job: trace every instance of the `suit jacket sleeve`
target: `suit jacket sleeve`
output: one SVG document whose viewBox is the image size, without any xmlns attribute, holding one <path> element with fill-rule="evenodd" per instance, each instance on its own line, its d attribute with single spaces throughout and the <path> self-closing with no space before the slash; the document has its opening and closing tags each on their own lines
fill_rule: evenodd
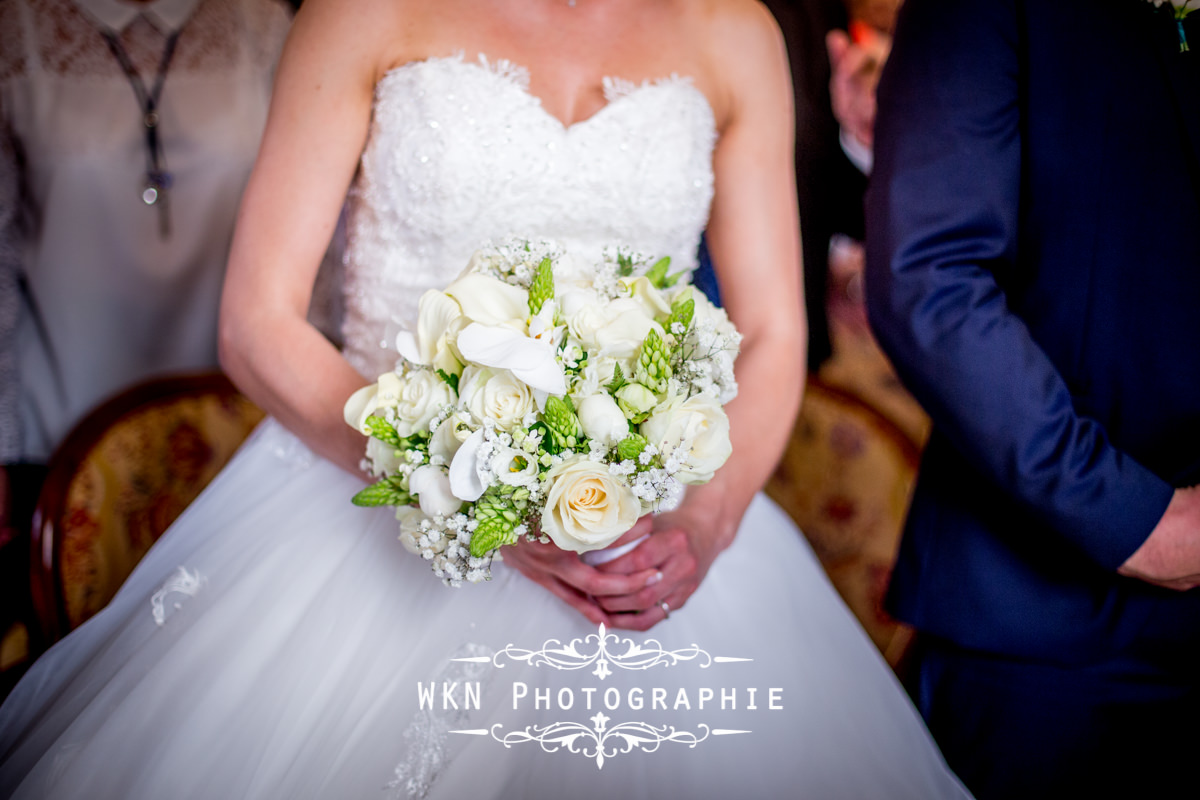
<svg viewBox="0 0 1200 800">
<path fill-rule="evenodd" d="M 1143 542 L 1163 514 L 1173 491 L 1170 485 L 1113 445 L 1100 423 L 1078 414 L 1067 384 L 1021 318 L 1011 311 L 1005 290 L 1019 270 L 1018 227 L 1020 213 L 1022 139 L 1019 0 L 909 0 L 902 10 L 894 47 L 880 88 L 876 143 L 876 166 L 868 196 L 867 310 L 876 333 L 906 384 L 930 414 L 936 427 L 984 474 L 1102 566 L 1114 570 Z"/>
</svg>

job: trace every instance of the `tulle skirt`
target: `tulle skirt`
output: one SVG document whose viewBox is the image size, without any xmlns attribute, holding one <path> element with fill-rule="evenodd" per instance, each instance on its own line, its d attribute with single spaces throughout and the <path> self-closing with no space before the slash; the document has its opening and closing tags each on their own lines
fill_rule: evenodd
<svg viewBox="0 0 1200 800">
<path fill-rule="evenodd" d="M 402 549 L 390 510 L 356 508 L 348 500 L 360 486 L 354 478 L 313 456 L 277 424 L 269 420 L 142 561 L 108 608 L 57 645 L 34 665 L 0 710 L 0 797 L 31 798 L 615 798 L 945 798 L 965 796 L 893 675 L 829 584 L 802 536 L 780 510 L 762 496 L 751 505 L 735 544 L 721 556 L 689 603 L 647 634 L 599 630 L 536 584 L 498 563 L 491 582 L 452 590 L 439 583 L 423 560 Z"/>
</svg>

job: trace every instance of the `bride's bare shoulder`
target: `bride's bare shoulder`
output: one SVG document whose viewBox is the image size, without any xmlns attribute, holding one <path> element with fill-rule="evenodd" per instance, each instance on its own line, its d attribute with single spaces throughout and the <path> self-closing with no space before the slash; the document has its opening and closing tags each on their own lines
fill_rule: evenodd
<svg viewBox="0 0 1200 800">
<path fill-rule="evenodd" d="M 778 87 L 787 87 L 790 74 L 783 37 L 774 18 L 764 5 L 756 0 L 683 0 L 688 3 L 693 23 L 691 27 L 708 62 L 708 74 L 712 76 L 721 107 L 735 115 L 751 96 L 767 93 L 777 94 Z"/>
<path fill-rule="evenodd" d="M 693 6 L 694 12 L 699 14 L 701 23 L 698 27 L 714 57 L 722 61 L 721 67 L 733 67 L 735 62 L 752 65 L 772 62 L 778 54 L 784 52 L 783 39 L 775 19 L 763 4 L 757 0 L 706 0 Z"/>
</svg>

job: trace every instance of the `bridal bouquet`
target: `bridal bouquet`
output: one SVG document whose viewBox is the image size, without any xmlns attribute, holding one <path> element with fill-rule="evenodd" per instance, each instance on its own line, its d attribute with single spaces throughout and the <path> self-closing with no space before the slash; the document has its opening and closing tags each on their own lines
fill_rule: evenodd
<svg viewBox="0 0 1200 800">
<path fill-rule="evenodd" d="M 509 241 L 475 253 L 465 271 L 443 291 L 429 290 L 420 300 L 416 332 L 401 332 L 396 343 L 402 358 L 395 369 L 354 394 L 345 405 L 345 421 L 369 437 L 363 467 L 380 480 L 354 497 L 356 505 L 396 505 L 403 545 L 432 562 L 433 571 L 451 586 L 488 579 L 496 550 L 527 536 L 579 553 L 606 547 L 631 528 L 642 514 L 676 507 L 686 485 L 707 482 L 731 453 L 728 421 L 722 407 L 737 394 L 733 365 L 741 338 L 722 310 L 669 272 L 669 259 L 652 260 L 622 251 L 585 264 L 549 242 Z"/>
</svg>

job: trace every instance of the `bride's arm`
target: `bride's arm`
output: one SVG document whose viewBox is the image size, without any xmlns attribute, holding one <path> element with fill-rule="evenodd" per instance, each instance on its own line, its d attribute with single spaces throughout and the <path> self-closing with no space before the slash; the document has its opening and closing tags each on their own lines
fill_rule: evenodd
<svg viewBox="0 0 1200 800">
<path fill-rule="evenodd" d="M 805 374 L 807 335 L 804 316 L 793 158 L 794 117 L 788 60 L 777 27 L 758 6 L 756 14 L 741 14 L 735 24 L 725 24 L 713 44 L 728 103 L 714 160 L 716 191 L 707 234 L 727 313 L 745 337 L 736 366 L 740 395 L 725 408 L 730 418 L 733 455 L 708 485 L 690 488 L 680 509 L 653 518 L 654 535 L 631 553 L 600 569 L 634 573 L 651 567 L 663 571 L 663 580 L 631 595 L 600 599 L 613 624 L 644 629 L 665 618 L 659 601 L 679 609 L 703 579 L 716 556 L 732 542 L 749 503 L 767 481 L 789 437 L 802 393 Z"/>
<path fill-rule="evenodd" d="M 787 444 L 799 405 L 805 379 L 807 344 L 794 164 L 794 116 L 790 70 L 782 39 L 772 19 L 740 30 L 740 40 L 727 35 L 721 38 L 721 70 L 730 83 L 731 109 L 714 156 L 716 189 L 707 235 L 725 309 L 744 337 L 736 368 L 740 394 L 725 408 L 730 418 L 733 454 L 711 483 L 689 490 L 687 504 L 707 506 L 724 546 L 729 544 L 751 499 L 765 484 Z"/>
<path fill-rule="evenodd" d="M 221 307 L 220 354 L 223 368 L 246 395 L 303 439 L 315 452 L 356 473 L 366 440 L 342 421 L 342 406 L 350 394 L 366 382 L 306 319 L 316 273 L 333 231 L 367 135 L 374 87 L 388 46 L 379 33 L 391 27 L 385 2 L 365 0 L 348 3 L 309 0 L 296 18 L 280 61 L 267 125 L 257 161 L 244 194 L 233 243 Z"/>
</svg>

